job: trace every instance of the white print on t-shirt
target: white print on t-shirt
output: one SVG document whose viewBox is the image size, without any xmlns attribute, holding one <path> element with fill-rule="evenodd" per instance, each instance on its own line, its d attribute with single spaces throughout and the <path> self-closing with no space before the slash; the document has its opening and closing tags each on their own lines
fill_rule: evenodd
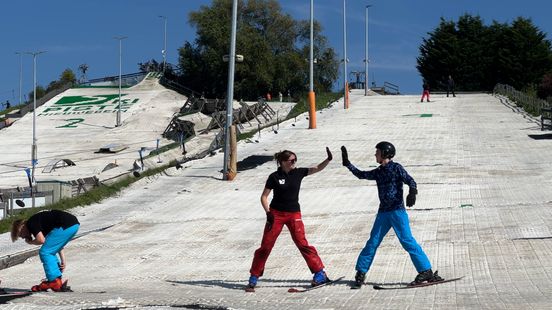
<svg viewBox="0 0 552 310">
<path fill-rule="evenodd" d="M 280 179 L 278 180 L 280 185 L 284 185 L 285 183 L 285 179 Z"/>
</svg>

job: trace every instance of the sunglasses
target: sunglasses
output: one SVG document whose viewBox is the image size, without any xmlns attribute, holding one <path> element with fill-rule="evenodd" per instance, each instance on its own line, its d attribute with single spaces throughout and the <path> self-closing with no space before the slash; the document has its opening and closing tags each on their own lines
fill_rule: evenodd
<svg viewBox="0 0 552 310">
<path fill-rule="evenodd" d="M 297 160 L 295 157 L 295 159 L 287 160 L 286 161 L 291 163 L 294 164 L 298 161 Z"/>
</svg>

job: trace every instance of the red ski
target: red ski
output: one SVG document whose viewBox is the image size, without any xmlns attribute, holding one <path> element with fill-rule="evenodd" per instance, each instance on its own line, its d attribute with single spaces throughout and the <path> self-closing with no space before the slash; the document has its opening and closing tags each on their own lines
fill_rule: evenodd
<svg viewBox="0 0 552 310">
<path fill-rule="evenodd" d="M 288 289 L 288 292 L 291 293 L 300 293 L 309 291 L 320 288 L 326 286 L 331 285 L 345 278 L 344 276 L 343 276 L 336 279 L 332 280 L 329 281 L 317 286 L 299 289 L 295 288 L 292 288 Z"/>
</svg>

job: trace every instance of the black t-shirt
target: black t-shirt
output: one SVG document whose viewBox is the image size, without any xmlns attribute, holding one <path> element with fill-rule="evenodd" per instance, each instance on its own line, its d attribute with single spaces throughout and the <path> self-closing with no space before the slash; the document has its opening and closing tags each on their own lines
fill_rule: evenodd
<svg viewBox="0 0 552 310">
<path fill-rule="evenodd" d="M 270 175 L 267 180 L 265 187 L 273 190 L 274 191 L 272 200 L 270 204 L 270 207 L 276 210 L 288 212 L 300 212 L 299 196 L 299 192 L 302 180 L 302 179 L 308 175 L 309 168 L 298 168 L 292 169 L 289 173 L 285 173 L 280 167 L 278 170 Z"/>
<path fill-rule="evenodd" d="M 75 216 L 69 213 L 63 211 L 57 210 L 51 210 L 49 211 L 44 211 L 37 213 L 29 218 L 26 223 L 29 232 L 35 236 L 41 231 L 45 238 L 53 229 L 57 228 L 61 228 L 65 229 L 80 223 Z"/>
</svg>

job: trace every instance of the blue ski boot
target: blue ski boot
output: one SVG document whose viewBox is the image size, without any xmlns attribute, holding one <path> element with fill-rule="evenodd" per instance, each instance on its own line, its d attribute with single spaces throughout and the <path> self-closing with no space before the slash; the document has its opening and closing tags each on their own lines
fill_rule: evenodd
<svg viewBox="0 0 552 310">
<path fill-rule="evenodd" d="M 314 274 L 313 279 L 311 283 L 312 288 L 313 287 L 317 286 L 330 282 L 330 280 L 327 276 L 324 270 L 322 269 Z"/>
</svg>

